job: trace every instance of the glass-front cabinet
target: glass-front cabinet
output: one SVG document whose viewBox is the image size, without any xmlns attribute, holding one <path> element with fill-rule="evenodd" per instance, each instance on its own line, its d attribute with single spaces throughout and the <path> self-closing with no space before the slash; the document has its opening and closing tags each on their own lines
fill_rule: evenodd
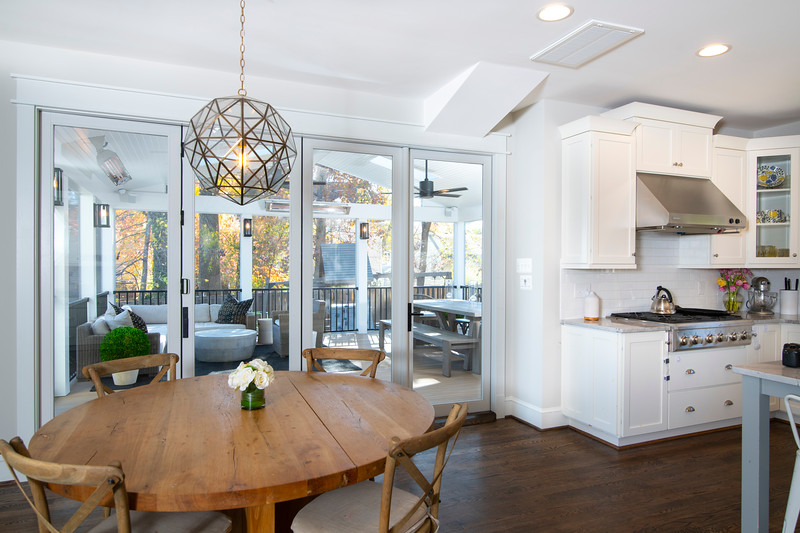
<svg viewBox="0 0 800 533">
<path fill-rule="evenodd" d="M 799 263 L 800 243 L 798 228 L 800 221 L 800 205 L 798 201 L 798 187 L 800 183 L 800 176 L 795 175 L 800 155 L 800 148 L 752 151 L 749 155 L 750 212 L 747 214 L 751 222 L 748 234 L 749 262 L 753 264 L 776 266 L 795 266 Z"/>
</svg>

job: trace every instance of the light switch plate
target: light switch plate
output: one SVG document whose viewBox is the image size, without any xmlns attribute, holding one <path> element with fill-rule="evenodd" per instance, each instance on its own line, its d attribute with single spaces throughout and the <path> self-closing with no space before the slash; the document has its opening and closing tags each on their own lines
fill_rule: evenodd
<svg viewBox="0 0 800 533">
<path fill-rule="evenodd" d="M 532 258 L 517 258 L 517 273 L 522 274 L 527 274 L 532 272 Z"/>
<path fill-rule="evenodd" d="M 523 290 L 532 290 L 532 276 L 530 275 L 520 275 L 520 289 Z"/>
</svg>

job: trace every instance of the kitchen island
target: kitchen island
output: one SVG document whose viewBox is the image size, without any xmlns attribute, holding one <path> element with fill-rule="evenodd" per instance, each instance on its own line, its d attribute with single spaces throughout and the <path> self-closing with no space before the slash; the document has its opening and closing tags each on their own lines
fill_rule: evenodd
<svg viewBox="0 0 800 533">
<path fill-rule="evenodd" d="M 742 532 L 767 532 L 769 523 L 769 437 L 770 397 L 781 398 L 788 394 L 800 394 L 800 368 L 791 368 L 783 366 L 779 361 L 736 366 L 732 371 L 743 376 L 742 383 L 744 406 L 742 417 L 742 489 L 741 494 Z"/>
</svg>

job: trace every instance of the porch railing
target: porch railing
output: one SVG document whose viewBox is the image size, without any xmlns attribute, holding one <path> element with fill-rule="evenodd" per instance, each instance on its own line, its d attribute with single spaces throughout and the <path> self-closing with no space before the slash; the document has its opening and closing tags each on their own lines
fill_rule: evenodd
<svg viewBox="0 0 800 533">
<path fill-rule="evenodd" d="M 325 301 L 326 311 L 325 332 L 342 332 L 357 331 L 358 295 L 358 287 L 317 287 L 312 289 L 313 299 Z M 368 287 L 367 292 L 367 326 L 369 330 L 377 330 L 379 321 L 391 318 L 392 287 Z M 251 311 L 265 315 L 289 309 L 289 289 L 284 287 L 252 289 L 253 301 Z M 451 297 L 466 299 L 474 298 L 480 300 L 482 296 L 482 288 L 473 286 L 429 285 L 413 287 L 414 294 L 439 299 Z M 154 305 L 167 303 L 167 290 L 114 291 L 114 299 L 118 305 Z M 239 300 L 241 296 L 241 289 L 195 289 L 195 303 L 221 304 L 228 294 Z"/>
</svg>

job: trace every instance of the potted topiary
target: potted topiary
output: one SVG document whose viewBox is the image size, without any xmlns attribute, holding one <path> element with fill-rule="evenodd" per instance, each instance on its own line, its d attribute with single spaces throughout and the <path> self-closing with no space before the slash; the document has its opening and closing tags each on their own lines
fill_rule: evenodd
<svg viewBox="0 0 800 533">
<path fill-rule="evenodd" d="M 103 362 L 150 354 L 150 343 L 148 337 L 142 330 L 131 327 L 121 327 L 112 330 L 104 336 L 99 348 L 100 357 Z M 115 385 L 130 385 L 136 382 L 138 375 L 138 369 L 128 371 L 113 373 L 112 377 Z"/>
</svg>

